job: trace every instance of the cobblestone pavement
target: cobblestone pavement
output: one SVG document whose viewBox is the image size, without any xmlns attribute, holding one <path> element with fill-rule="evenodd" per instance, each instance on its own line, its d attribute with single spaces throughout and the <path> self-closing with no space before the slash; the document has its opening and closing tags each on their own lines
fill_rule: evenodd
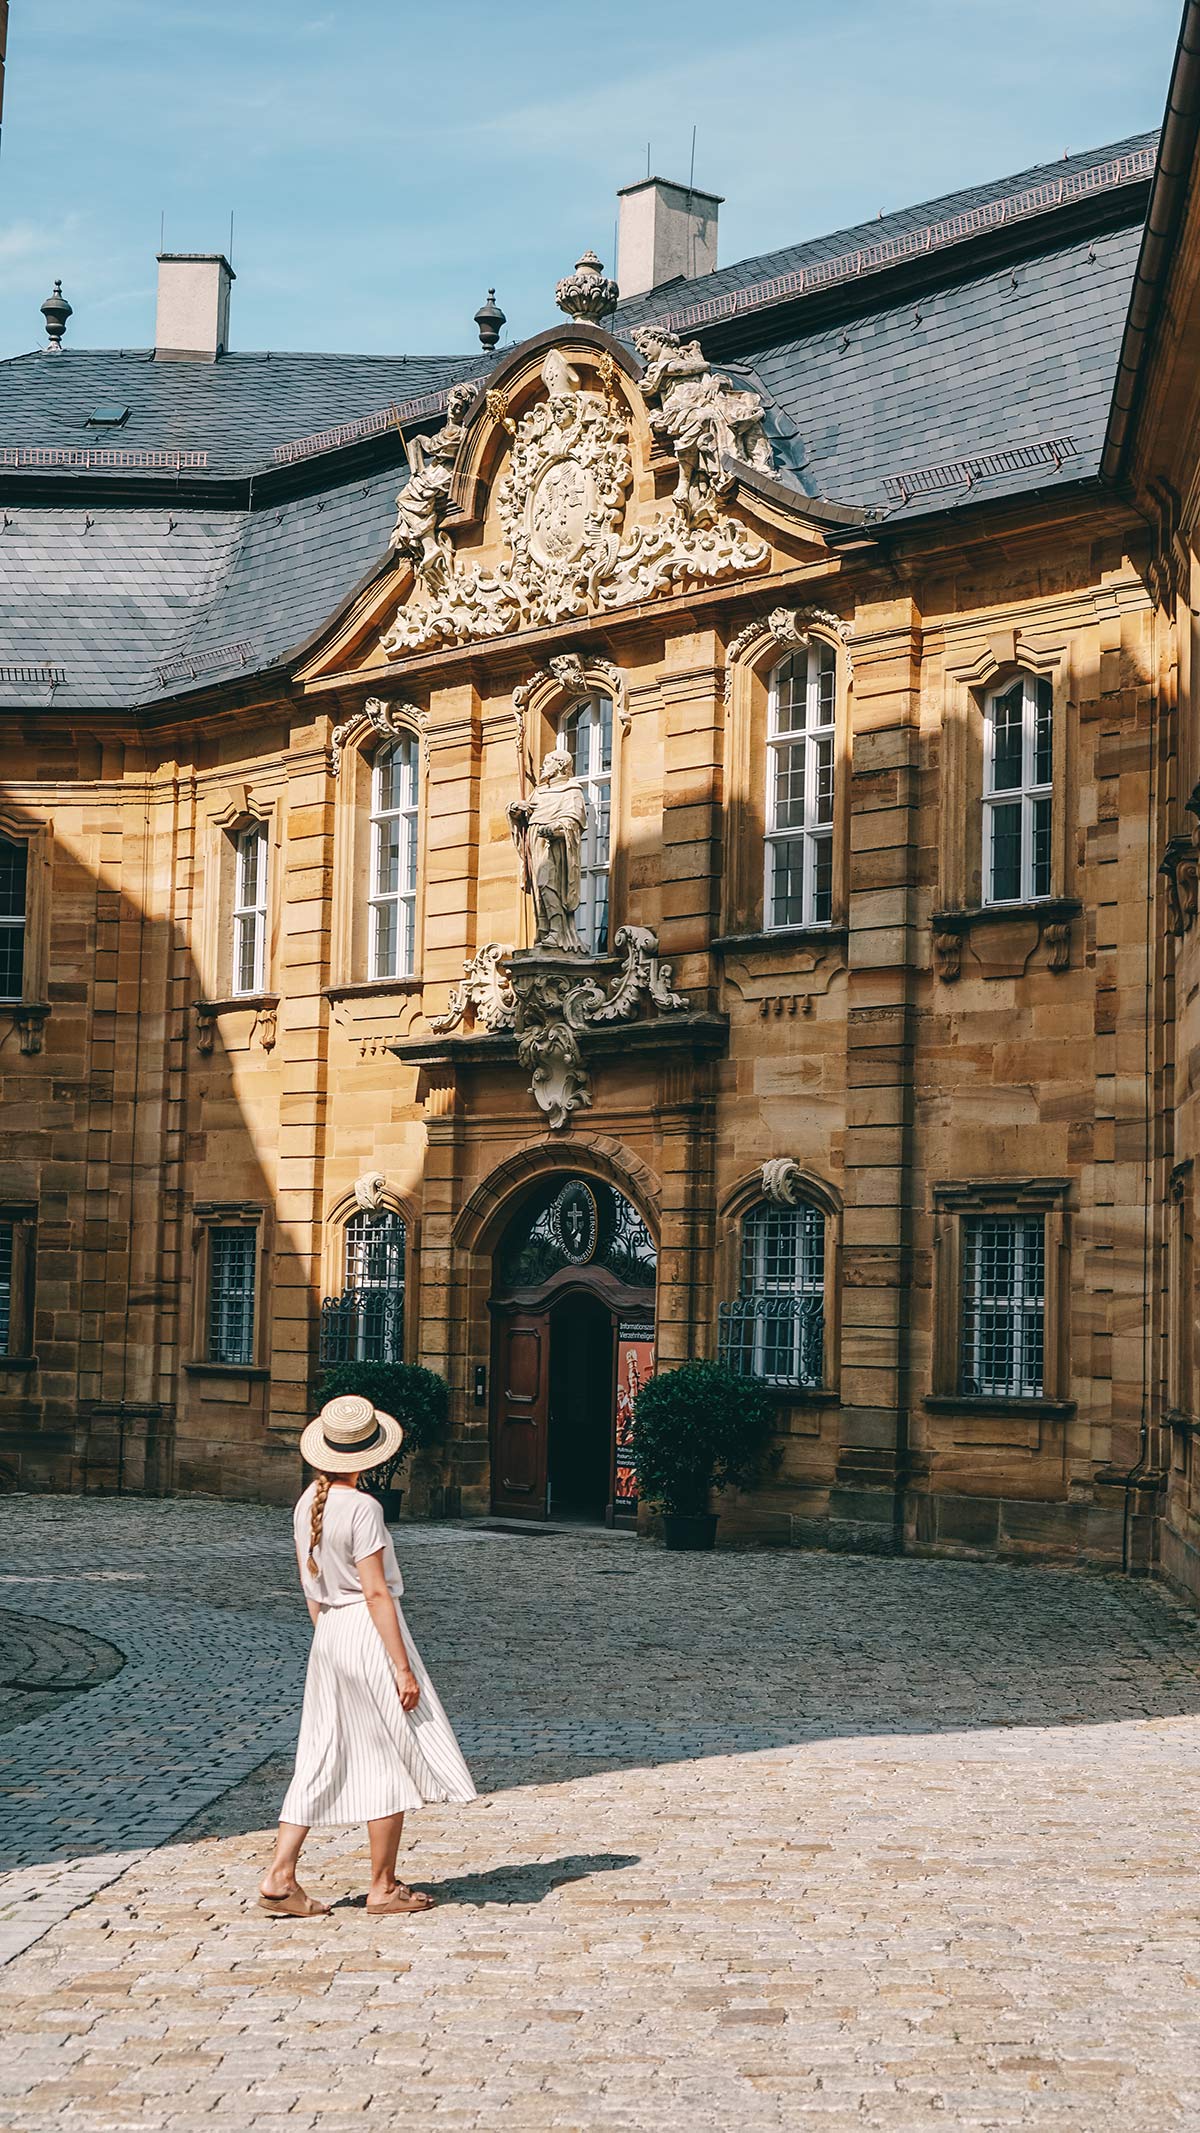
<svg viewBox="0 0 1200 2133">
<path fill-rule="evenodd" d="M 264 1919 L 250 1904 L 286 1775 L 308 1628 L 294 1589 L 287 1514 L 218 1504 L 6 1498 L 2 1608 L 117 1647 L 122 1671 L 0 1735 L 0 1811 L 10 1872 L 0 1891 L 3 2133 L 224 2133 L 537 2129 L 860 2129 L 1035 2128 L 1056 2133 L 1161 2133 L 1200 2125 L 1200 1638 L 1194 1618 L 1149 1586 L 1020 1568 L 733 1552 L 693 1558 L 602 1535 L 517 1537 L 447 1526 L 400 1531 L 408 1614 L 487 1796 L 467 1809 L 434 1808 L 410 1821 L 407 1872 L 441 1899 L 422 1921 L 366 1919 L 361 1832 L 314 1835 L 307 1876 L 337 1905 L 332 1918 L 290 1925 Z"/>
</svg>

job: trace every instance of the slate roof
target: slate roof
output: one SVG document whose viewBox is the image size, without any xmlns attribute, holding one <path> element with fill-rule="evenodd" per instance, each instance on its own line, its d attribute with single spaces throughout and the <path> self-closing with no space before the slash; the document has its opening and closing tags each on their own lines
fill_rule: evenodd
<svg viewBox="0 0 1200 2133">
<path fill-rule="evenodd" d="M 277 447 L 485 373 L 487 357 L 397 358 L 229 353 L 216 364 L 153 361 L 149 352 L 67 350 L 61 357 L 25 356 L 0 365 L 0 448 L 109 447 L 137 452 L 196 451 L 208 457 L 184 504 L 154 475 L 124 501 L 86 501 L 91 475 L 34 504 L 20 499 L 0 513 L 0 707 L 135 708 L 275 664 L 317 631 L 386 552 L 400 473 L 373 460 L 351 480 L 344 461 L 319 455 L 302 462 L 303 492 L 265 503 L 259 476 Z M 714 360 L 762 391 L 781 473 L 807 494 L 866 508 L 884 525 L 960 505 L 978 492 L 991 498 L 1095 476 L 1140 235 L 1135 195 L 1130 189 L 1126 225 L 1066 242 L 1061 214 L 1028 223 L 1020 259 L 984 272 L 965 244 L 945 247 L 945 269 L 904 304 L 872 273 L 846 287 L 837 322 L 804 331 L 804 309 L 752 314 L 736 363 Z M 980 187 L 663 289 L 621 307 L 611 324 L 625 338 L 636 322 L 685 308 L 697 293 L 718 294 L 1026 190 L 1043 179 L 1095 168 L 1154 140 L 1144 137 Z M 254 473 L 253 509 L 230 507 L 228 486 L 205 505 L 202 484 Z M 84 428 L 92 407 L 111 400 L 131 408 L 128 424 L 114 434 Z"/>
<path fill-rule="evenodd" d="M 155 361 L 152 350 L 92 351 L 65 346 L 57 358 L 38 352 L 0 362 L 0 447 L 112 447 L 118 449 L 204 451 L 210 475 L 241 474 L 272 465 L 273 448 L 442 389 L 461 379 L 480 375 L 490 366 L 483 356 L 394 357 L 231 351 L 215 362 Z M 103 402 L 129 406 L 129 420 L 117 431 L 88 429 L 89 414 Z"/>
</svg>

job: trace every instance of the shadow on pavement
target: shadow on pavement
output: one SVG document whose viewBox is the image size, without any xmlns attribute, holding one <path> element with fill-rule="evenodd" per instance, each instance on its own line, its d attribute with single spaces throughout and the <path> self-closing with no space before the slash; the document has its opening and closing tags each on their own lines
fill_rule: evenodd
<svg viewBox="0 0 1200 2133">
<path fill-rule="evenodd" d="M 640 1855 L 599 1853 L 567 1855 L 551 1861 L 514 1862 L 492 1869 L 433 1882 L 416 1881 L 413 1886 L 426 1889 L 436 1897 L 438 1906 L 528 1905 L 538 1903 L 564 1885 L 640 1864 Z M 363 1909 L 367 1898 L 362 1895 L 342 1899 L 333 1905 L 332 1910 Z"/>
</svg>

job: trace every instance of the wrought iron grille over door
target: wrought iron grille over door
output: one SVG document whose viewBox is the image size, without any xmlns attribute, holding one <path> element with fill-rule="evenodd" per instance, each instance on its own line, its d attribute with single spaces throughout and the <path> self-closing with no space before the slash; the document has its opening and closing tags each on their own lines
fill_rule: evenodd
<svg viewBox="0 0 1200 2133">
<path fill-rule="evenodd" d="M 401 1216 L 390 1210 L 358 1212 L 345 1226 L 345 1288 L 340 1296 L 326 1299 L 321 1306 L 320 1361 L 326 1366 L 351 1361 L 393 1363 L 403 1360 L 403 1323 L 405 1290 L 406 1226 Z"/>
</svg>

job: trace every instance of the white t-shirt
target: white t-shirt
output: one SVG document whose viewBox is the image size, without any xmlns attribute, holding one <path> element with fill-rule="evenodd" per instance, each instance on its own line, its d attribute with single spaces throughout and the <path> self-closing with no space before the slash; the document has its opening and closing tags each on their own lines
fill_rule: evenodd
<svg viewBox="0 0 1200 2133">
<path fill-rule="evenodd" d="M 315 1481 L 304 1491 L 295 1508 L 293 1525 L 301 1584 L 306 1599 L 326 1606 L 340 1606 L 364 1599 L 357 1563 L 382 1549 L 384 1575 L 390 1591 L 398 1600 L 404 1592 L 403 1582 L 378 1499 L 354 1487 L 331 1485 L 326 1497 L 320 1543 L 313 1556 L 318 1568 L 315 1578 L 309 1571 L 311 1509 L 316 1487 Z"/>
</svg>

